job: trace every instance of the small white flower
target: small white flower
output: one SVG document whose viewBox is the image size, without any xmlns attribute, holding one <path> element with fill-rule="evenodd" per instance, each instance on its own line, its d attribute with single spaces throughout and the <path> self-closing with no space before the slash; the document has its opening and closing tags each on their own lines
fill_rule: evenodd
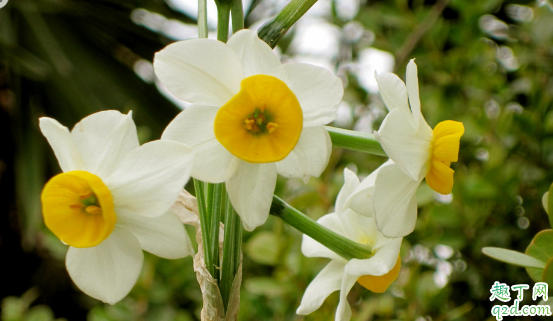
<svg viewBox="0 0 553 321">
<path fill-rule="evenodd" d="M 144 250 L 164 258 L 174 259 L 193 254 L 191 244 L 182 224 L 176 215 L 168 211 L 177 198 L 184 184 L 188 181 L 194 152 L 184 144 L 170 141 L 155 141 L 140 146 L 131 113 L 124 115 L 117 111 L 104 111 L 88 116 L 77 123 L 71 132 L 54 119 L 44 117 L 40 118 L 40 129 L 53 149 L 63 173 L 52 178 L 45 186 L 41 196 L 44 220 L 47 227 L 69 247 L 66 258 L 66 266 L 73 281 L 86 294 L 110 304 L 117 302 L 129 293 L 138 278 L 142 266 Z"/>
<path fill-rule="evenodd" d="M 347 295 L 356 282 L 376 293 L 383 293 L 397 277 L 401 266 L 399 252 L 402 238 L 388 238 L 384 236 L 377 230 L 374 218 L 360 215 L 350 207 L 364 207 L 371 206 L 371 197 L 359 197 L 359 189 L 366 189 L 373 185 L 377 172 L 375 171 L 361 183 L 353 172 L 345 169 L 344 174 L 345 182 L 336 200 L 335 208 L 336 212 L 324 216 L 319 219 L 318 223 L 333 231 L 354 241 L 371 247 L 374 253 L 371 258 L 346 260 L 306 235 L 303 236 L 302 249 L 303 254 L 309 257 L 324 257 L 332 260 L 315 278 L 308 286 L 302 299 L 300 306 L 297 310 L 297 314 L 303 315 L 308 314 L 318 309 L 329 295 L 336 290 L 340 290 L 340 301 L 336 313 L 335 319 L 340 321 L 351 320 L 351 309 L 347 301 Z"/>
<path fill-rule="evenodd" d="M 464 127 L 462 123 L 450 120 L 441 122 L 432 130 L 423 117 L 420 106 L 417 70 L 416 65 L 412 59 L 407 66 L 406 84 L 393 73 L 384 73 L 376 77 L 382 97 L 389 112 L 375 136 L 393 162 L 381 168 L 375 184 L 375 216 L 378 227 L 387 237 L 402 237 L 413 231 L 415 225 L 417 208 L 415 193 L 422 180 L 426 178 L 427 184 L 436 191 L 442 194 L 450 194 L 453 186 L 453 171 L 450 167 L 451 162 L 456 162 L 458 158 L 460 139 L 464 132 Z"/>
<path fill-rule="evenodd" d="M 325 69 L 307 64 L 282 64 L 269 46 L 258 38 L 254 31 L 242 30 L 232 36 L 227 44 L 210 39 L 194 39 L 174 43 L 157 53 L 154 60 L 155 72 L 167 89 L 178 98 L 195 104 L 182 112 L 170 123 L 161 138 L 183 142 L 195 149 L 198 153 L 192 172 L 194 178 L 213 183 L 225 182 L 230 199 L 248 231 L 266 222 L 278 173 L 283 176 L 306 179 L 319 176 L 327 165 L 331 151 L 330 137 L 323 126 L 334 119 L 343 94 L 343 88 L 340 80 Z"/>
</svg>

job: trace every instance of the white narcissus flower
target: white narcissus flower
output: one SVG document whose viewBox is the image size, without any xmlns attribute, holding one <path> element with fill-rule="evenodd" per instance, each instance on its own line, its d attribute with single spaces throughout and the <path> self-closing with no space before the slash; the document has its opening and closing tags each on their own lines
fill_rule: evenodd
<svg viewBox="0 0 553 321">
<path fill-rule="evenodd" d="M 388 237 L 402 237 L 412 232 L 415 226 L 417 211 L 415 192 L 424 178 L 430 187 L 441 194 L 450 194 L 453 186 L 453 171 L 450 167 L 451 162 L 456 162 L 458 158 L 460 139 L 464 132 L 463 123 L 449 120 L 441 122 L 432 130 L 421 113 L 416 63 L 412 59 L 407 66 L 406 85 L 397 75 L 390 73 L 385 73 L 376 76 L 381 95 L 389 111 L 375 137 L 393 162 L 381 169 L 376 179 L 374 194 L 374 211 L 378 228 Z"/>
<path fill-rule="evenodd" d="M 343 96 L 342 82 L 325 69 L 307 64 L 282 64 L 269 46 L 258 38 L 254 31 L 242 30 L 232 36 L 227 44 L 210 39 L 194 39 L 173 43 L 155 55 L 154 66 L 156 74 L 169 91 L 179 98 L 194 104 L 179 114 L 168 126 L 161 139 L 175 140 L 186 143 L 198 152 L 192 171 L 192 177 L 203 181 L 215 183 L 225 182 L 229 197 L 248 231 L 266 222 L 276 182 L 277 173 L 287 178 L 296 177 L 306 180 L 311 176 L 318 177 L 327 165 L 331 151 L 331 143 L 329 135 L 323 126 L 335 118 L 337 108 Z"/>
<path fill-rule="evenodd" d="M 103 111 L 88 116 L 75 125 L 71 132 L 54 119 L 45 117 L 40 118 L 40 128 L 55 153 L 63 173 L 55 176 L 46 183 L 41 196 L 43 216 L 46 226 L 69 247 L 66 258 L 66 264 L 70 277 L 83 292 L 107 303 L 114 304 L 128 294 L 138 278 L 143 260 L 143 249 L 163 258 L 174 259 L 193 254 L 190 240 L 177 216 L 168 211 L 176 200 L 182 188 L 189 178 L 194 152 L 183 144 L 171 141 L 154 141 L 140 146 L 131 113 L 124 115 L 117 111 Z"/>
<path fill-rule="evenodd" d="M 371 291 L 377 293 L 383 293 L 398 276 L 401 264 L 399 253 L 402 238 L 388 238 L 384 236 L 377 230 L 374 218 L 360 215 L 350 207 L 354 202 L 358 207 L 371 206 L 371 197 L 360 197 L 357 191 L 373 185 L 377 171 L 374 172 L 361 183 L 354 173 L 346 169 L 344 172 L 345 182 L 337 198 L 335 206 L 335 213 L 328 214 L 320 218 L 317 222 L 329 229 L 356 242 L 370 246 L 373 251 L 373 256 L 367 259 L 352 259 L 348 261 L 306 235 L 303 236 L 302 247 L 303 254 L 309 257 L 324 257 L 332 260 L 315 278 L 308 286 L 302 299 L 300 306 L 297 310 L 297 314 L 306 315 L 318 309 L 326 298 L 334 291 L 340 290 L 340 300 L 336 313 L 335 320 L 340 321 L 351 320 L 351 309 L 347 300 L 347 295 L 356 282 Z"/>
</svg>

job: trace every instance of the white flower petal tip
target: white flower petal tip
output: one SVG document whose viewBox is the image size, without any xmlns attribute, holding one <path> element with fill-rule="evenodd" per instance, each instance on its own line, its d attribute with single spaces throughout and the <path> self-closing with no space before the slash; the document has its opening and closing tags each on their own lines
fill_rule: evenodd
<svg viewBox="0 0 553 321">
<path fill-rule="evenodd" d="M 237 54 L 226 44 L 219 41 L 208 39 L 192 39 L 176 42 L 171 44 L 155 54 L 153 65 L 156 74 L 166 88 L 179 99 L 196 104 L 202 104 L 216 106 L 221 106 L 240 90 L 240 82 L 244 76 L 242 64 Z"/>
<path fill-rule="evenodd" d="M 408 104 L 408 99 L 406 87 L 405 83 L 396 75 L 392 73 L 385 72 L 381 74 L 376 77 L 377 82 L 380 92 L 382 98 L 386 106 L 390 112 L 395 109 L 399 109 L 406 113 L 410 112 Z"/>
<path fill-rule="evenodd" d="M 71 134 L 67 128 L 54 119 L 46 117 L 41 117 L 39 120 L 40 129 L 42 133 L 48 141 L 54 152 L 62 170 L 64 172 L 75 170 L 81 170 L 85 167 L 76 145 L 72 138 Z"/>
<path fill-rule="evenodd" d="M 265 223 L 268 217 L 275 187 L 277 174 L 276 167 L 273 163 L 263 164 L 254 164 L 245 162 L 241 162 L 232 178 L 227 183 L 227 187 L 228 195 L 234 208 L 241 218 L 244 227 L 247 231 L 251 231 L 257 227 Z"/>
<path fill-rule="evenodd" d="M 319 308 L 327 297 L 332 293 L 340 289 L 343 273 L 344 263 L 335 261 L 332 261 L 324 267 L 308 286 L 301 301 L 300 305 L 296 311 L 297 315 L 306 315 L 311 313 Z"/>
<path fill-rule="evenodd" d="M 127 295 L 135 284 L 141 270 L 143 259 L 143 254 L 138 241 L 133 234 L 123 229 L 116 229 L 109 238 L 96 247 L 86 248 L 78 248 L 70 247 L 66 259 L 66 266 L 71 278 L 82 291 L 92 297 L 110 304 L 115 304 Z"/>
<path fill-rule="evenodd" d="M 132 150 L 138 147 L 139 144 L 136 127 L 131 117 L 132 113 L 124 114 L 115 110 L 99 111 L 84 118 L 73 127 L 71 134 L 85 165 L 85 169 L 102 177 L 110 175 L 113 171 L 116 164 Z"/>
<path fill-rule="evenodd" d="M 345 167 L 344 172 L 344 183 L 337 197 L 336 202 L 335 209 L 336 207 L 336 212 L 340 214 L 345 212 L 347 208 L 345 205 L 347 204 L 350 198 L 355 192 L 359 185 L 360 184 L 359 179 L 356 174 Z"/>
<path fill-rule="evenodd" d="M 234 34 L 229 40 L 228 44 L 236 53 L 242 62 L 244 69 L 244 76 L 246 77 L 257 74 L 268 74 L 273 70 L 280 66 L 280 61 L 268 44 L 263 41 L 258 37 L 257 33 L 251 30 L 243 29 Z"/>
<path fill-rule="evenodd" d="M 363 216 L 370 217 L 374 216 L 375 211 L 374 206 L 374 193 L 376 178 L 381 167 L 381 166 L 360 182 L 352 193 L 347 199 L 343 207 L 352 209 L 355 212 Z"/>
</svg>

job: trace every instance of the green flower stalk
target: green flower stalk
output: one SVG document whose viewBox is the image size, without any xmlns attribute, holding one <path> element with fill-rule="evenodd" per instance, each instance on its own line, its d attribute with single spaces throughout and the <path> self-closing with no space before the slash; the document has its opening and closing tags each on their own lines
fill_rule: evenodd
<svg viewBox="0 0 553 321">
<path fill-rule="evenodd" d="M 388 157 L 386 153 L 379 142 L 376 140 L 374 135 L 370 134 L 328 126 L 325 126 L 326 129 L 330 135 L 333 146 L 381 156 Z"/>
<path fill-rule="evenodd" d="M 336 233 L 321 225 L 289 205 L 275 195 L 271 207 L 270 214 L 278 217 L 301 232 L 307 235 L 347 260 L 356 259 L 365 259 L 372 256 L 372 250 L 369 246 L 358 243 Z"/>
<path fill-rule="evenodd" d="M 258 31 L 259 38 L 266 42 L 271 48 L 275 48 L 279 41 L 296 21 L 300 18 L 315 4 L 317 0 L 292 0 L 288 5 L 284 7 L 280 13 L 271 21 L 262 26 Z"/>
</svg>

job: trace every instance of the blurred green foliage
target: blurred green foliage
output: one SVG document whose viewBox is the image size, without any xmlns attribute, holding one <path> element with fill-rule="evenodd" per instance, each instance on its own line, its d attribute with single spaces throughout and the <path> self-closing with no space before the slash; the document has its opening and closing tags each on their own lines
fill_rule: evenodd
<svg viewBox="0 0 553 321">
<path fill-rule="evenodd" d="M 339 15 L 340 0 L 332 0 L 325 20 L 340 31 L 339 53 L 329 61 L 347 85 L 344 100 L 349 105 L 350 127 L 370 118 L 376 130 L 385 113 L 380 96 L 363 89 L 351 64 L 357 61 L 362 50 L 371 46 L 392 53 L 396 61 L 394 71 L 403 78 L 407 59 L 416 58 L 423 113 L 431 127 L 445 119 L 462 120 L 467 131 L 462 139 L 459 162 L 452 165 L 456 172 L 453 198 L 440 197 L 423 184 L 418 192 L 420 208 L 416 230 L 403 241 L 401 256 L 403 262 L 400 276 L 385 294 L 373 294 L 356 284 L 349 296 L 355 320 L 490 320 L 490 289 L 495 280 L 512 285 L 533 282 L 523 268 L 507 265 L 484 256 L 480 249 L 485 246 L 503 247 L 523 252 L 537 232 L 550 226 L 540 201 L 553 179 L 553 6 L 550 1 L 498 1 L 426 0 L 362 1 L 353 19 L 362 29 L 363 37 L 346 41 L 346 30 L 353 23 Z M 93 1 L 77 0 L 12 0 L 0 12 L 0 109 L 3 119 L 0 175 L 3 195 L 0 252 L 2 259 L 2 276 L 20 281 L 14 286 L 2 286 L 2 320 L 53 320 L 57 318 L 99 320 L 199 320 L 201 297 L 190 258 L 170 261 L 147 255 L 139 281 L 128 297 L 111 307 L 80 293 L 69 280 L 63 264 L 65 248 L 42 224 L 39 197 L 44 182 L 60 170 L 54 156 L 38 131 L 37 118 L 46 115 L 70 127 L 88 114 L 104 109 L 131 110 L 142 141 L 155 140 L 179 109 L 158 91 L 148 68 L 154 53 L 172 41 L 163 30 L 163 22 L 172 21 L 193 24 L 195 20 L 161 0 Z M 264 226 L 244 235 L 244 257 L 240 320 L 333 320 L 339 296 L 333 293 L 318 311 L 304 317 L 294 315 L 306 287 L 328 261 L 304 257 L 301 253 L 301 235 L 272 216 Z M 385 158 L 335 149 L 324 175 L 305 184 L 298 180 L 280 179 L 275 193 L 314 219 L 332 211 L 335 198 L 343 182 L 342 169 L 347 166 L 364 177 L 382 163 Z M 140 8 L 156 15 L 157 29 L 133 22 L 130 16 Z M 245 24 L 256 23 L 256 11 L 276 13 L 266 9 L 271 0 L 257 0 Z M 298 31 L 293 29 L 280 43 L 284 60 L 292 57 L 292 39 Z"/>
</svg>

